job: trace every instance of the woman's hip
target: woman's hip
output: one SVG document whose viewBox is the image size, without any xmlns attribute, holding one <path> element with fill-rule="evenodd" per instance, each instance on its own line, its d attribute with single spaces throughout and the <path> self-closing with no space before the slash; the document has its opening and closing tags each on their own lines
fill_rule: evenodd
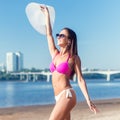
<svg viewBox="0 0 120 120">
<path fill-rule="evenodd" d="M 72 99 L 70 100 L 75 99 L 76 101 L 76 96 L 75 92 L 73 88 L 68 88 L 63 90 L 56 96 L 55 97 L 56 102 L 60 100 L 63 96 L 67 99 Z"/>
</svg>

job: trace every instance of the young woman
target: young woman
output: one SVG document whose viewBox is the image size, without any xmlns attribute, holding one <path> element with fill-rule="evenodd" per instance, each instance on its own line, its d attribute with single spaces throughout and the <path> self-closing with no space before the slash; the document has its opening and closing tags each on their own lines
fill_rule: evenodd
<svg viewBox="0 0 120 120">
<path fill-rule="evenodd" d="M 46 20 L 46 34 L 48 42 L 49 50 L 52 57 L 52 61 L 50 65 L 50 70 L 52 73 L 52 83 L 54 91 L 56 103 L 54 108 L 50 116 L 49 120 L 70 120 L 70 112 L 76 104 L 76 96 L 75 92 L 70 84 L 70 80 L 73 76 L 75 72 L 77 76 L 78 83 L 84 96 L 91 111 L 95 112 L 96 113 L 97 111 L 96 106 L 92 103 L 88 94 L 88 93 L 85 81 L 83 78 L 81 70 L 81 61 L 78 55 L 77 48 L 77 38 L 76 33 L 72 30 L 68 28 L 63 28 L 59 34 L 56 34 L 57 40 L 58 40 L 57 43 L 60 48 L 60 50 L 57 49 L 55 45 L 54 38 L 53 38 L 51 26 L 50 21 L 49 10 L 44 6 L 40 6 L 40 8 L 43 12 L 45 16 Z"/>
</svg>

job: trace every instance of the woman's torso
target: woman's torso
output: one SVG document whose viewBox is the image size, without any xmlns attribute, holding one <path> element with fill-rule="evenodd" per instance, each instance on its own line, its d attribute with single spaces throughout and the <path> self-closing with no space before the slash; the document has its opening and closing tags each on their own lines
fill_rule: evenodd
<svg viewBox="0 0 120 120">
<path fill-rule="evenodd" d="M 70 76 L 73 66 L 73 58 L 69 55 L 62 57 L 61 58 L 58 54 L 57 56 L 54 57 L 56 58 L 54 58 L 50 67 L 50 69 L 52 73 L 52 82 L 55 96 L 56 95 L 57 95 L 63 90 L 69 88 L 71 88 L 70 82 L 69 78 L 70 80 Z M 52 67 L 52 71 L 51 69 Z"/>
<path fill-rule="evenodd" d="M 66 88 L 71 88 L 70 81 L 68 77 L 66 75 L 58 73 L 56 70 L 53 74 L 52 72 L 52 83 L 54 91 L 54 94 L 57 95 L 63 90 L 68 89 Z"/>
</svg>

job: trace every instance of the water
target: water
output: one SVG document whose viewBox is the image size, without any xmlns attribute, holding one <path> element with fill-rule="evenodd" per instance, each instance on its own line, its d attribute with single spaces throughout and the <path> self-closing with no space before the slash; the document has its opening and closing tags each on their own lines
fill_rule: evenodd
<svg viewBox="0 0 120 120">
<path fill-rule="evenodd" d="M 47 82 L 0 82 L 0 108 L 10 107 L 21 106 L 35 105 L 39 105 L 54 104 L 55 103 L 53 91 L 52 86 L 52 84 Z M 120 80 L 116 80 L 108 82 L 105 80 L 101 80 L 97 79 L 95 80 L 86 80 L 88 89 L 90 96 L 93 100 L 104 99 L 116 98 L 120 98 Z M 83 96 L 77 83 L 73 82 L 71 82 L 71 83 L 73 87 L 76 92 L 77 96 L 77 101 L 81 101 L 85 100 Z"/>
</svg>

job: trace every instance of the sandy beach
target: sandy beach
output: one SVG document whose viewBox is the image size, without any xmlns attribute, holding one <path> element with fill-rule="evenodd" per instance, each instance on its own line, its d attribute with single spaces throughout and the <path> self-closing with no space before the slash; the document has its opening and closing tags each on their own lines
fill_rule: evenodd
<svg viewBox="0 0 120 120">
<path fill-rule="evenodd" d="M 71 116 L 72 120 L 120 120 L 120 99 L 111 99 L 107 100 L 100 100 L 94 101 L 99 110 L 99 114 L 98 112 L 96 115 L 90 111 L 86 103 L 87 102 L 81 102 L 77 103 L 77 104 L 73 110 L 72 109 Z M 29 106 L 23 107 L 5 108 L 1 108 L 0 111 L 0 120 L 48 120 L 49 118 L 49 116 L 54 106 L 55 105 L 46 105 L 42 106 L 41 105 L 37 106 Z"/>
</svg>

